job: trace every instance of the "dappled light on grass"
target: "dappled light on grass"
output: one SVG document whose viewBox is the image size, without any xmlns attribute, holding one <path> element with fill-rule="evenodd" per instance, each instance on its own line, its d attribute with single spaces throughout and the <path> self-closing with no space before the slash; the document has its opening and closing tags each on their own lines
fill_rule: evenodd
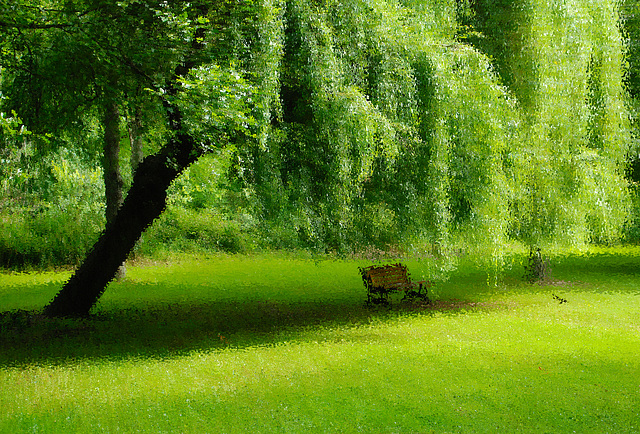
<svg viewBox="0 0 640 434">
<path fill-rule="evenodd" d="M 432 303 L 393 301 L 392 307 L 365 307 L 366 294 L 357 269 L 359 261 L 316 260 L 264 256 L 256 257 L 220 257 L 190 260 L 159 266 L 129 267 L 129 279 L 115 283 L 89 318 L 49 320 L 19 306 L 1 315 L 0 431 L 27 432 L 37 425 L 46 431 L 92 432 L 98 425 L 110 431 L 308 432 L 313 431 L 366 432 L 483 431 L 568 432 L 635 432 L 640 414 L 640 367 L 636 353 L 640 345 L 638 290 L 632 291 L 633 272 L 607 280 L 605 265 L 602 273 L 581 264 L 580 257 L 556 258 L 551 282 L 531 285 L 522 281 L 518 266 L 506 270 L 501 287 L 487 286 L 485 271 L 461 260 L 461 271 L 433 287 Z M 46 274 L 31 276 L 5 276 L 0 293 L 8 301 L 14 291 L 50 292 Z M 425 265 L 417 261 L 409 264 L 411 272 L 421 276 Z M 620 262 L 632 265 L 634 256 L 621 255 Z M 568 300 L 561 304 L 553 295 Z"/>
<path fill-rule="evenodd" d="M 60 288 L 66 279 L 70 278 L 70 272 L 31 272 L 15 273 L 0 273 L 0 311 L 8 311 L 16 309 L 28 310 L 33 309 L 40 309 L 53 297 Z"/>
<path fill-rule="evenodd" d="M 141 356 L 157 358 L 178 357 L 194 351 L 214 351 L 279 345 L 284 341 L 307 341 L 309 336 L 335 329 L 355 330 L 363 326 L 401 319 L 407 316 L 431 316 L 454 315 L 502 308 L 498 303 L 445 300 L 429 304 L 409 302 L 395 304 L 392 309 L 386 307 L 369 308 L 360 300 L 354 303 L 310 302 L 297 303 L 266 300 L 242 302 L 161 303 L 98 312 L 85 319 L 49 319 L 31 311 L 14 311 L 1 315 L 3 352 L 0 356 L 0 365 L 20 367 L 31 364 L 44 365 L 58 365 L 95 360 L 124 360 Z"/>
</svg>

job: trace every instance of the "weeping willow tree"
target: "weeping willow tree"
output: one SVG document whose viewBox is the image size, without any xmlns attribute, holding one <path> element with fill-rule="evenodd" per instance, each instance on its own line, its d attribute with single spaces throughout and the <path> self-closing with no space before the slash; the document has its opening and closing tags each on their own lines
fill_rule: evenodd
<svg viewBox="0 0 640 434">
<path fill-rule="evenodd" d="M 136 62 L 119 47 L 87 47 L 123 67 L 147 87 L 164 106 L 170 135 L 161 150 L 141 163 L 126 201 L 83 265 L 46 310 L 49 315 L 87 314 L 144 229 L 165 209 L 167 185 L 201 155 L 213 148 L 227 147 L 236 153 L 231 175 L 253 203 L 266 235 L 293 238 L 307 246 L 338 250 L 370 244 L 408 244 L 415 240 L 432 245 L 436 252 L 445 252 L 456 237 L 491 248 L 497 265 L 505 242 L 516 240 L 534 246 L 565 240 L 577 244 L 614 241 L 626 216 L 628 197 L 622 171 L 628 142 L 628 129 L 623 88 L 623 47 L 614 0 L 345 0 L 259 0 L 222 2 L 215 11 L 197 3 L 165 2 L 155 14 L 176 27 L 160 42 L 171 55 L 162 65 Z M 80 16 L 75 26 L 92 19 L 105 21 L 98 8 Z M 120 16 L 128 16 L 127 8 L 140 2 L 119 2 Z M 34 23 L 21 29 L 51 30 L 57 27 Z"/>
<path fill-rule="evenodd" d="M 624 178 L 624 162 L 630 137 L 623 86 L 624 44 L 620 34 L 616 1 L 562 1 L 506 0 L 411 1 L 393 2 L 354 0 L 337 2 L 283 2 L 277 37 L 280 47 L 274 88 L 280 96 L 274 100 L 264 142 L 241 151 L 247 183 L 254 186 L 264 219 L 292 229 L 300 240 L 334 249 L 354 244 L 391 243 L 420 239 L 443 249 L 456 234 L 493 248 L 496 259 L 506 241 L 515 239 L 533 247 L 563 242 L 578 246 L 591 242 L 610 242 L 618 238 L 630 204 Z"/>
<path fill-rule="evenodd" d="M 617 1 L 530 1 L 479 1 L 467 6 L 465 18 L 469 26 L 480 31 L 468 38 L 473 46 L 492 57 L 501 80 L 517 100 L 521 122 L 518 131 L 520 145 L 510 156 L 512 183 L 514 190 L 510 236 L 532 245 L 541 245 L 563 240 L 579 246 L 587 242 L 607 243 L 619 238 L 621 228 L 628 215 L 629 200 L 624 177 L 624 162 L 630 141 L 626 97 L 622 84 L 625 72 L 624 45 L 619 31 Z"/>
<path fill-rule="evenodd" d="M 403 239 L 429 239 L 437 246 L 446 247 L 454 229 L 479 220 L 498 242 L 507 228 L 505 190 L 509 188 L 503 168 L 503 151 L 517 123 L 515 100 L 499 82 L 486 55 L 457 39 L 456 5 L 451 2 L 417 2 L 405 4 L 374 1 L 321 2 L 314 3 L 291 1 L 283 5 L 279 39 L 281 48 L 277 78 L 279 96 L 273 105 L 270 124 L 265 130 L 267 140 L 239 152 L 247 170 L 243 176 L 255 189 L 264 219 L 290 227 L 301 241 L 337 250 L 353 244 L 396 243 Z"/>
</svg>

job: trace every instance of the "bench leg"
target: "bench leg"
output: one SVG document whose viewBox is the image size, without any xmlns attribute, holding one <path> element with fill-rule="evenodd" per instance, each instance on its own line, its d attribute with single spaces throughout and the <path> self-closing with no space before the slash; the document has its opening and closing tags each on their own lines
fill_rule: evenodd
<svg viewBox="0 0 640 434">
<path fill-rule="evenodd" d="M 425 287 L 424 293 L 422 292 L 423 288 L 423 283 L 420 283 L 419 286 L 418 296 L 423 300 L 427 302 L 428 305 L 430 303 L 430 299 L 428 297 L 427 290 Z"/>
<path fill-rule="evenodd" d="M 430 301 L 427 295 L 427 292 L 426 287 L 423 293 L 423 285 L 421 282 L 417 291 L 412 289 L 405 292 L 405 296 L 401 299 L 404 301 L 406 299 L 410 299 L 412 300 L 416 298 L 419 298 L 428 303 L 430 303 Z"/>
<path fill-rule="evenodd" d="M 368 290 L 367 305 L 391 305 L 391 304 L 388 292 L 380 291 L 374 292 Z"/>
</svg>

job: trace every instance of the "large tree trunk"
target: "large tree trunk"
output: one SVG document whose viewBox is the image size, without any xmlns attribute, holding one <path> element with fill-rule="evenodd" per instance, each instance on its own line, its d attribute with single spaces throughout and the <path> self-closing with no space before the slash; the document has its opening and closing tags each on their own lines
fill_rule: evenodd
<svg viewBox="0 0 640 434">
<path fill-rule="evenodd" d="M 101 296 L 109 282 L 113 280 L 119 267 L 123 263 L 146 228 L 161 215 L 166 206 L 166 192 L 171 182 L 201 155 L 201 149 L 190 134 L 183 132 L 181 111 L 167 99 L 162 99 L 167 113 L 169 128 L 174 134 L 158 153 L 145 158 L 140 164 L 135 172 L 132 185 L 123 204 L 91 250 L 83 263 L 55 297 L 44 309 L 44 314 L 51 317 L 86 316 Z M 179 78 L 184 76 L 197 64 L 194 60 L 198 51 L 203 48 L 204 28 L 200 27 L 195 30 L 190 54 L 183 62 L 177 65 L 174 73 L 164 89 L 169 96 L 176 96 L 176 84 Z M 206 6 L 199 12 L 206 17 Z"/>
<path fill-rule="evenodd" d="M 115 218 L 123 202 L 123 189 L 124 183 L 121 175 L 119 162 L 120 140 L 120 115 L 117 104 L 114 100 L 108 100 L 105 105 L 103 122 L 104 132 L 104 161 L 103 165 L 104 173 L 105 192 L 106 206 L 105 216 L 107 225 L 111 224 Z M 116 279 L 121 279 L 125 277 L 126 273 L 126 269 L 123 262 L 118 269 L 115 276 Z"/>
<path fill-rule="evenodd" d="M 114 278 L 119 266 L 123 263 L 143 232 L 164 211 L 166 204 L 166 191 L 171 182 L 187 167 L 197 159 L 196 147 L 189 135 L 179 134 L 168 143 L 159 153 L 145 158 L 139 166 L 128 194 L 118 213 L 102 234 L 83 263 L 50 304 L 45 307 L 44 314 L 51 317 L 70 316 L 86 316 L 102 294 L 109 282 Z"/>
</svg>

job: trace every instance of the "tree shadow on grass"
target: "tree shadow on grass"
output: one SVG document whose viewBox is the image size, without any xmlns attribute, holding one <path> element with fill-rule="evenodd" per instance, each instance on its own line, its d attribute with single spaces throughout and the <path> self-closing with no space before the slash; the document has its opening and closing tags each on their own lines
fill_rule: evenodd
<svg viewBox="0 0 640 434">
<path fill-rule="evenodd" d="M 429 304 L 419 303 L 396 303 L 391 309 L 383 307 L 368 308 L 361 301 L 291 302 L 257 301 L 224 301 L 176 304 L 162 304 L 131 308 L 112 308 L 81 319 L 47 319 L 37 312 L 19 311 L 0 313 L 0 368 L 61 365 L 89 359 L 104 360 L 119 360 L 143 357 L 148 358 L 170 358 L 196 351 L 215 351 L 230 348 L 244 348 L 275 345 L 282 342 L 304 340 L 304 332 L 312 329 L 351 328 L 408 315 L 460 314 L 472 310 L 493 308 L 482 303 L 463 301 L 440 301 Z"/>
</svg>

